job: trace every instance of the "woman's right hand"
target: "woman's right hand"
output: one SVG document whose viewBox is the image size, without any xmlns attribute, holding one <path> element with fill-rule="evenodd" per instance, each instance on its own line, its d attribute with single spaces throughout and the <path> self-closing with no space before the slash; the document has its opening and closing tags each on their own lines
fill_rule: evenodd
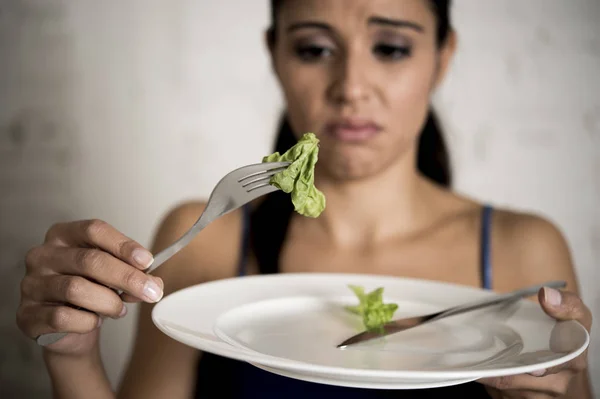
<svg viewBox="0 0 600 399">
<path fill-rule="evenodd" d="M 52 352 L 71 355 L 88 355 L 96 348 L 102 317 L 120 318 L 125 316 L 127 309 L 124 302 L 157 302 L 162 296 L 164 286 L 161 279 L 144 273 L 153 261 L 152 254 L 136 242 L 125 236 L 107 223 L 97 220 L 56 224 L 47 232 L 44 243 L 30 250 L 26 257 L 26 274 L 21 283 L 21 300 L 17 315 L 17 324 L 24 334 L 33 339 L 44 333 L 59 332 L 71 333 L 45 349 Z M 121 297 L 115 292 L 117 288 L 125 292 Z M 77 310 L 77 306 L 90 311 Z"/>
</svg>

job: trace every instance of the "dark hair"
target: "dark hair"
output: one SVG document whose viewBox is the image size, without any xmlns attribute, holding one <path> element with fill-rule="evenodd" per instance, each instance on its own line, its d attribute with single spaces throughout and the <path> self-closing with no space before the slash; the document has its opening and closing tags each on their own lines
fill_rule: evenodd
<svg viewBox="0 0 600 399">
<path fill-rule="evenodd" d="M 281 191 L 277 191 L 266 196 L 259 206 L 250 213 L 250 218 L 247 247 L 255 258 L 261 274 L 277 273 L 279 269 L 279 257 L 286 235 L 293 211 L 293 205 L 288 194 Z M 427 119 L 420 136 L 418 149 L 417 166 L 422 174 L 441 185 L 448 187 L 451 182 L 451 176 L 448 156 L 445 143 L 434 111 L 430 109 Z M 449 14 L 450 0 L 429 0 L 438 19 L 437 37 L 439 46 L 444 43 L 450 30 Z M 297 141 L 285 112 L 281 119 L 275 143 L 275 151 L 283 153 L 293 146 Z M 272 23 L 268 33 L 272 45 L 276 39 L 276 25 L 278 11 L 284 0 L 271 0 Z M 246 258 L 247 253 L 243 253 L 241 257 Z"/>
<path fill-rule="evenodd" d="M 449 187 L 452 183 L 449 156 L 437 116 L 434 110 L 430 107 L 425 124 L 419 137 L 417 157 L 417 168 L 424 176 L 445 187 Z M 445 42 L 451 29 L 450 16 L 451 0 L 428 0 L 437 18 L 437 38 L 438 46 L 442 46 Z M 275 151 L 283 153 L 297 142 L 290 125 L 285 112 L 280 122 L 275 144 Z M 277 19 L 278 12 L 284 0 L 271 0 L 271 24 L 268 33 L 270 43 L 274 43 L 276 39 Z"/>
</svg>

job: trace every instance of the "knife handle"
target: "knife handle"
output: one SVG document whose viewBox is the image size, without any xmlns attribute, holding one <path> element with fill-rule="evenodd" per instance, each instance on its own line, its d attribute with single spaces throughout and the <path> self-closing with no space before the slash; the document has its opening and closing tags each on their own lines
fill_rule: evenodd
<svg viewBox="0 0 600 399">
<path fill-rule="evenodd" d="M 544 287 L 557 288 L 563 288 L 567 285 L 565 281 L 551 281 L 546 283 L 533 286 L 511 292 L 473 303 L 461 305 L 452 308 L 442 312 L 429 320 L 436 320 L 447 317 L 460 314 L 506 302 L 516 301 L 525 297 L 537 294 L 538 291 Z"/>
</svg>

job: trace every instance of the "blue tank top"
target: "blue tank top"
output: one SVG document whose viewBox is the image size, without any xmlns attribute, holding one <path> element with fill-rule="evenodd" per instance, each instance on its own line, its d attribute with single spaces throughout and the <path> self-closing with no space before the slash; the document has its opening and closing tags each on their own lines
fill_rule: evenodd
<svg viewBox="0 0 600 399">
<path fill-rule="evenodd" d="M 199 399 L 213 398 L 250 399 L 256 398 L 265 399 L 322 399 L 329 399 L 337 397 L 345 399 L 381 399 L 385 398 L 408 399 L 445 398 L 455 396 L 462 398 L 476 398 L 491 399 L 483 385 L 473 382 L 455 386 L 431 389 L 409 390 L 378 390 L 342 387 L 313 383 L 277 375 L 260 369 L 248 363 L 218 356 L 208 353 L 203 353 L 198 364 L 195 397 Z M 480 256 L 481 284 L 484 289 L 492 289 L 490 239 L 492 206 L 483 206 L 480 230 Z M 238 270 L 240 277 L 246 273 L 246 261 L 249 243 L 250 210 L 245 206 L 242 240 L 242 248 Z"/>
</svg>

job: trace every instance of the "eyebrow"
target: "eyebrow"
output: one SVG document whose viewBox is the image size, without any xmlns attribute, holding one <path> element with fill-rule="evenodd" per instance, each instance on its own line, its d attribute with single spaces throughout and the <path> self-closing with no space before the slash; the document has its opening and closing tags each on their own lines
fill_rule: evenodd
<svg viewBox="0 0 600 399">
<path fill-rule="evenodd" d="M 425 31 L 423 26 L 413 22 L 405 20 L 393 19 L 385 17 L 378 16 L 374 16 L 369 19 L 369 23 L 379 25 L 389 26 L 401 28 L 408 28 L 416 31 L 421 33 Z"/>
<path fill-rule="evenodd" d="M 425 30 L 423 26 L 413 22 L 405 20 L 394 19 L 378 16 L 374 16 L 369 19 L 368 23 L 370 24 L 388 26 L 399 28 L 408 28 L 421 33 Z M 307 28 L 319 29 L 329 31 L 333 30 L 331 26 L 323 22 L 309 21 L 304 21 L 291 24 L 287 29 L 288 33 L 294 31 Z"/>
<path fill-rule="evenodd" d="M 313 28 L 330 31 L 332 30 L 331 26 L 325 23 L 319 22 L 308 21 L 304 22 L 298 22 L 290 25 L 287 29 L 288 32 L 290 32 L 302 29 L 309 28 Z"/>
</svg>

